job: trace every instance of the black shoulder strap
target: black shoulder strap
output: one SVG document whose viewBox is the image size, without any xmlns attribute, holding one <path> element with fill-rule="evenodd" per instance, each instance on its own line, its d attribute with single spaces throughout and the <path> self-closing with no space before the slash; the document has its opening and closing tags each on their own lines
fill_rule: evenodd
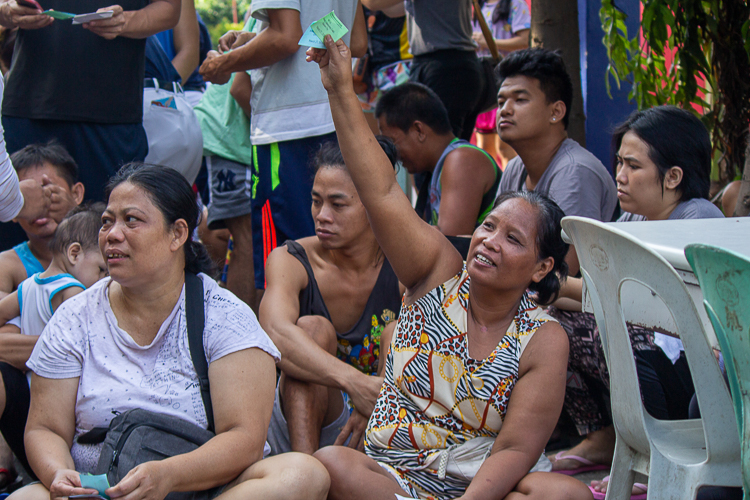
<svg viewBox="0 0 750 500">
<path fill-rule="evenodd" d="M 214 432 L 214 425 L 212 405 L 209 388 L 208 367 L 203 344 L 203 335 L 205 323 L 204 304 L 204 290 L 202 280 L 193 273 L 185 272 L 185 307 L 189 346 L 193 363 L 199 380 L 201 395 L 204 403 L 208 425 L 208 430 Z"/>
</svg>

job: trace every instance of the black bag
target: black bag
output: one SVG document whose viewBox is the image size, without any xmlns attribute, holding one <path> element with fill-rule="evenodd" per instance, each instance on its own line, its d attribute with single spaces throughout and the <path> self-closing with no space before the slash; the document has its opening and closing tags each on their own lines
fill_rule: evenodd
<svg viewBox="0 0 750 500">
<path fill-rule="evenodd" d="M 159 460 L 192 451 L 214 437 L 214 423 L 208 381 L 208 365 L 203 348 L 204 312 L 204 294 L 202 280 L 194 274 L 185 272 L 186 299 L 185 308 L 189 343 L 192 360 L 197 373 L 208 422 L 208 430 L 176 417 L 137 408 L 129 410 L 115 417 L 108 427 L 95 428 L 78 438 L 79 444 L 103 444 L 95 474 L 106 474 L 110 485 L 116 485 L 134 466 L 148 461 Z M 195 492 L 173 492 L 167 495 L 166 500 L 207 500 L 214 497 L 219 488 Z"/>
</svg>

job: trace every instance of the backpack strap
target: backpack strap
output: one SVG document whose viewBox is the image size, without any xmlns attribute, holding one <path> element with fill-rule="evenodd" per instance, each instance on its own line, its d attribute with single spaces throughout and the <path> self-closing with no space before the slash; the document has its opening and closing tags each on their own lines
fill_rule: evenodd
<svg viewBox="0 0 750 500">
<path fill-rule="evenodd" d="M 214 432 L 214 425 L 212 405 L 209 388 L 208 367 L 203 344 L 203 335 L 205 323 L 204 298 L 203 282 L 196 274 L 185 271 L 185 308 L 189 345 L 191 356 L 199 381 L 200 390 L 204 405 L 208 424 L 208 430 Z"/>
</svg>

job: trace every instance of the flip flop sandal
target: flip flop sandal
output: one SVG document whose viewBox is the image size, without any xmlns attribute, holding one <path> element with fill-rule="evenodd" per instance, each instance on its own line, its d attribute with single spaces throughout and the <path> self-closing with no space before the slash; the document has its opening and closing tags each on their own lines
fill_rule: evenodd
<svg viewBox="0 0 750 500">
<path fill-rule="evenodd" d="M 553 456 L 555 461 L 564 460 L 573 460 L 580 463 L 581 466 L 573 469 L 553 470 L 550 472 L 572 476 L 581 473 L 602 470 L 607 470 L 612 466 L 601 464 L 597 464 L 586 459 L 585 458 L 573 455 L 562 455 L 566 452 L 562 451 Z"/>
<path fill-rule="evenodd" d="M 644 491 L 641 493 L 631 495 L 630 500 L 647 500 L 647 485 L 642 483 L 635 482 L 633 485 L 634 488 L 638 488 Z M 605 500 L 606 492 L 595 491 L 594 487 L 589 485 L 589 488 L 593 494 L 594 500 Z M 610 476 L 606 476 L 601 480 L 608 483 Z"/>
</svg>

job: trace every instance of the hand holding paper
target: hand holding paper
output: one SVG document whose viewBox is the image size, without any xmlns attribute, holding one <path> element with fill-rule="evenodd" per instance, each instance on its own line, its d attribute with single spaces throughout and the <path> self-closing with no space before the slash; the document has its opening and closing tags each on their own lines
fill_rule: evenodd
<svg viewBox="0 0 750 500">
<path fill-rule="evenodd" d="M 323 42 L 326 35 L 331 35 L 334 41 L 338 41 L 342 37 L 350 30 L 343 24 L 333 11 L 322 18 L 312 23 L 304 33 L 298 45 L 322 49 L 326 48 Z"/>
</svg>

